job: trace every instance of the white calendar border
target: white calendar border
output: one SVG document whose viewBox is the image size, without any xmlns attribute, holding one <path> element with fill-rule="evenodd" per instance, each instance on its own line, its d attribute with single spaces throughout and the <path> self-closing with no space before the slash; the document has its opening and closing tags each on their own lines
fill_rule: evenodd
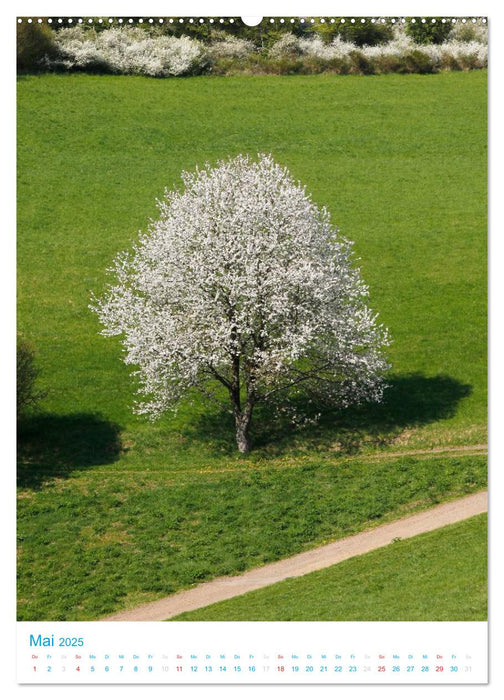
<svg viewBox="0 0 504 700">
<path fill-rule="evenodd" d="M 504 386 L 504 378 L 496 358 L 503 355 L 502 332 L 498 322 L 498 310 L 502 307 L 501 264 L 503 260 L 502 239 L 496 233 L 503 230 L 502 210 L 498 205 L 499 195 L 497 178 L 502 176 L 500 162 L 504 153 L 502 135 L 497 127 L 497 113 L 502 124 L 501 102 L 497 87 L 503 66 L 501 40 L 497 35 L 494 46 L 490 40 L 491 130 L 492 155 L 490 159 L 491 175 L 491 244 L 490 267 L 492 332 L 490 336 L 492 381 L 490 423 L 491 442 L 490 479 L 490 545 L 494 553 L 490 565 L 490 684 L 478 687 L 478 692 L 495 698 L 503 689 L 503 665 L 498 651 L 504 649 L 502 628 L 504 620 L 503 605 L 498 586 L 497 533 L 503 531 L 502 508 L 498 508 L 503 482 L 503 452 L 499 437 L 502 416 L 497 394 Z M 490 32 L 492 38 L 492 23 L 504 25 L 502 9 L 493 9 L 491 3 L 470 3 L 466 1 L 437 3 L 371 2 L 311 2 L 276 0 L 268 2 L 205 2 L 190 0 L 182 4 L 180 0 L 168 4 L 157 2 L 142 3 L 142 12 L 156 16 L 161 14 L 213 16 L 248 15 L 300 16 L 306 15 L 411 15 L 484 15 L 490 17 Z M 39 698 L 67 697 L 69 686 L 18 686 L 15 682 L 15 638 L 17 625 L 15 621 L 15 545 L 12 535 L 15 531 L 15 509 L 12 496 L 15 491 L 13 468 L 15 461 L 15 424 L 12 400 L 15 374 L 11 370 L 4 378 L 3 386 L 9 397 L 4 403 L 12 414 L 5 425 L 4 443 L 5 447 L 4 475 L 9 487 L 3 489 L 3 520 L 2 557 L 8 564 L 8 574 L 3 589 L 1 646 L 0 650 L 3 673 L 2 684 L 11 697 L 26 697 L 36 692 Z M 4 127 L 4 162 L 8 215 L 2 242 L 2 260 L 7 266 L 2 277 L 3 300 L 7 300 L 8 337 L 14 337 L 15 319 L 15 277 L 13 273 L 15 250 L 11 234 L 15 229 L 15 87 L 13 83 L 15 44 L 14 32 L 6 36 L 16 15 L 47 14 L 68 14 L 68 3 L 56 2 L 37 3 L 23 2 L 4 12 L 4 47 L 12 58 L 11 68 L 4 85 L 10 92 L 8 119 Z M 93 2 L 72 4 L 72 14 L 109 15 L 138 12 L 138 3 L 128 2 Z M 474 697 L 474 687 L 457 685 L 447 687 L 429 686 L 429 696 L 467 698 Z M 194 694 L 194 686 L 175 687 L 151 686 L 147 691 L 155 696 L 185 698 Z M 138 688 L 131 686 L 110 686 L 92 688 L 100 696 L 128 698 L 138 696 Z M 323 696 L 334 698 L 336 693 L 345 697 L 361 690 L 362 686 L 351 687 L 318 686 L 312 690 Z M 373 697 L 381 699 L 405 694 L 402 686 L 372 687 Z M 205 687 L 205 696 L 210 698 L 235 697 L 236 687 Z M 275 687 L 274 692 L 290 698 L 305 697 L 307 688 L 289 685 L 284 688 Z M 12 344 L 3 350 L 4 365 L 12 370 L 15 365 L 15 349 Z M 89 697 L 88 686 L 71 686 L 72 697 Z M 425 687 L 408 685 L 408 697 L 424 697 Z M 240 697 L 257 697 L 256 686 L 241 686 Z"/>
</svg>

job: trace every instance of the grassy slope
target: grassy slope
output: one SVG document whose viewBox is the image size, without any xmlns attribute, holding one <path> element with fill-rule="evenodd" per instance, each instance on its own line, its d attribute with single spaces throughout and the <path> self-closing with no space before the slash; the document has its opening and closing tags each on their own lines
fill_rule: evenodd
<svg viewBox="0 0 504 700">
<path fill-rule="evenodd" d="M 125 568 L 157 551 L 161 576 L 167 553 L 160 543 L 140 536 L 142 519 L 152 520 L 153 496 L 161 479 L 157 529 L 145 528 L 149 537 L 160 537 L 174 517 L 183 543 L 192 541 L 185 500 L 177 507 L 164 500 L 174 487 L 184 491 L 187 473 L 200 484 L 200 470 L 223 472 L 211 497 L 229 492 L 225 472 L 235 467 L 278 468 L 307 462 L 313 468 L 343 470 L 347 452 L 409 447 L 476 443 L 486 439 L 485 118 L 486 73 L 476 72 L 418 76 L 339 77 L 327 76 L 163 80 L 79 75 L 30 77 L 19 80 L 18 285 L 19 327 L 37 347 L 43 383 L 48 390 L 41 417 L 23 428 L 20 481 L 20 597 L 25 616 L 83 616 L 101 614 L 121 603 L 198 580 L 206 564 L 198 558 L 192 574 L 162 580 L 155 570 L 144 582 L 141 566 L 133 566 L 126 588 L 116 591 Z M 326 205 L 345 236 L 354 239 L 373 304 L 396 340 L 390 352 L 395 374 L 384 406 L 326 418 L 320 427 L 297 433 L 257 421 L 255 434 L 257 450 L 245 459 L 234 455 L 229 419 L 197 402 L 153 426 L 131 415 L 132 389 L 127 370 L 118 359 L 118 343 L 98 336 L 98 323 L 88 309 L 90 290 L 101 290 L 110 261 L 156 213 L 155 197 L 178 180 L 180 170 L 241 152 L 270 151 L 305 183 L 317 202 Z M 295 540 L 272 557 L 287 554 L 319 539 L 339 534 L 330 524 L 316 531 L 300 522 Z M 484 459 L 461 459 L 459 483 L 478 466 L 478 478 L 468 477 L 469 490 L 484 482 Z M 247 563 L 238 540 L 230 558 L 240 568 L 259 562 L 264 542 Z M 122 517 L 115 521 L 114 499 L 123 504 L 131 549 L 122 545 Z M 65 601 L 55 586 L 61 566 L 74 583 Z M 441 474 L 441 488 L 434 474 L 430 485 L 442 496 L 453 489 Z M 279 528 L 292 527 L 291 512 L 280 504 Z M 280 473 L 280 492 L 287 492 L 292 472 Z M 108 594 L 97 578 L 106 561 Z M 356 495 L 363 485 L 358 474 L 352 486 Z M 85 588 L 92 602 L 78 606 Z M 308 509 L 307 522 L 318 517 Z M 47 534 L 35 533 L 43 523 Z"/>
<path fill-rule="evenodd" d="M 451 497 L 461 496 L 486 486 L 486 461 L 484 457 L 382 460 L 371 465 L 356 458 L 339 464 L 303 461 L 229 471 L 202 469 L 200 473 L 152 469 L 124 471 L 119 464 L 79 472 L 67 480 L 55 479 L 40 492 L 24 491 L 18 506 L 19 572 L 19 613 L 23 619 L 93 619 L 118 609 L 169 594 L 181 588 L 222 575 L 233 574 L 416 511 Z"/>
<path fill-rule="evenodd" d="M 369 621 L 378 620 L 396 621 L 437 620 L 487 620 L 487 563 L 486 538 L 487 516 L 481 515 L 447 527 L 403 541 L 398 541 L 382 549 L 345 561 L 340 564 L 296 579 L 292 579 L 230 600 L 177 616 L 174 620 L 309 620 Z"/>
</svg>

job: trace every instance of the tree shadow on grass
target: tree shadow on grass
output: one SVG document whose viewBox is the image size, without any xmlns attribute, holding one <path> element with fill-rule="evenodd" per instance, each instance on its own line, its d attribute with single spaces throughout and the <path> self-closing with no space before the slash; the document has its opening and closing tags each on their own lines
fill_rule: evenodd
<svg viewBox="0 0 504 700">
<path fill-rule="evenodd" d="M 334 449 L 346 454 L 354 454 L 360 451 L 364 444 L 378 447 L 390 444 L 406 429 L 410 429 L 453 417 L 460 401 L 471 394 L 471 386 L 445 375 L 427 377 L 421 374 L 393 375 L 387 379 L 388 386 L 381 404 L 370 403 L 344 409 L 318 406 L 306 398 L 291 399 L 290 403 L 295 413 L 307 415 L 308 423 L 301 427 L 296 425 L 287 417 L 278 417 L 272 407 L 265 405 L 256 407 L 251 431 L 252 449 L 264 453 L 279 455 L 299 449 L 321 450 Z M 189 427 L 190 438 L 203 441 L 221 453 L 231 454 L 236 451 L 233 418 L 227 411 L 201 415 Z M 309 422 L 317 413 L 321 414 L 318 421 Z"/>
<path fill-rule="evenodd" d="M 78 413 L 70 415 L 38 414 L 22 420 L 18 423 L 17 453 L 18 457 L 18 486 L 28 488 L 39 489 L 45 481 L 53 477 L 67 478 L 73 470 L 101 464 L 109 464 L 118 460 L 122 450 L 120 435 L 121 429 L 119 425 L 104 419 L 97 414 Z"/>
</svg>

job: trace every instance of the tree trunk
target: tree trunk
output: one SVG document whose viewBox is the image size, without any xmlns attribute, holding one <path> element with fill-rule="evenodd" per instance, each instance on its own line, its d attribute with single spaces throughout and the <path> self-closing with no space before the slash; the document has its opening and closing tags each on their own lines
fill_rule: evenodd
<svg viewBox="0 0 504 700">
<path fill-rule="evenodd" d="M 228 386 L 233 407 L 233 414 L 235 419 L 236 439 L 239 452 L 243 454 L 248 453 L 251 447 L 250 443 L 249 432 L 253 408 L 255 401 L 254 392 L 246 381 L 246 392 L 245 407 L 242 410 L 242 402 L 240 394 L 240 355 L 235 353 L 232 357 L 232 380 Z M 236 340 L 236 329 L 233 327 L 231 336 L 233 341 Z"/>
<path fill-rule="evenodd" d="M 251 447 L 250 443 L 249 432 L 252 414 L 253 405 L 247 405 L 243 413 L 235 408 L 234 414 L 236 430 L 236 439 L 239 452 L 243 454 L 248 453 Z"/>
</svg>

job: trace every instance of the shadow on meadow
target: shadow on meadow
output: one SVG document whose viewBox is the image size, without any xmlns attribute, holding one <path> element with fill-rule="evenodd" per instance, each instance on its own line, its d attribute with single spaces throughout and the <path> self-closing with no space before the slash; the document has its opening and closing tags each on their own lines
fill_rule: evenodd
<svg viewBox="0 0 504 700">
<path fill-rule="evenodd" d="M 320 419 L 316 422 L 309 422 L 303 426 L 296 425 L 287 417 L 279 417 L 272 407 L 258 405 L 255 410 L 251 433 L 253 451 L 275 455 L 287 453 L 297 449 L 323 450 L 334 449 L 346 454 L 356 454 L 365 444 L 377 447 L 391 444 L 405 429 L 417 427 L 453 417 L 460 401 L 471 394 L 471 386 L 445 375 L 427 377 L 421 374 L 408 374 L 389 377 L 383 401 L 379 404 L 367 404 L 342 410 L 317 406 L 306 399 L 299 399 L 289 401 L 296 413 L 304 413 L 309 418 L 320 412 Z M 221 453 L 236 453 L 233 419 L 229 412 L 224 411 L 200 415 L 188 428 L 188 439 L 205 442 Z"/>
<path fill-rule="evenodd" d="M 120 426 L 107 420 L 96 414 L 78 413 L 70 415 L 39 414 L 24 419 L 18 423 L 17 453 L 18 457 L 18 486 L 39 489 L 43 482 L 52 477 L 68 477 L 73 470 L 103 464 L 108 464 L 118 460 L 122 450 L 120 435 Z"/>
</svg>

